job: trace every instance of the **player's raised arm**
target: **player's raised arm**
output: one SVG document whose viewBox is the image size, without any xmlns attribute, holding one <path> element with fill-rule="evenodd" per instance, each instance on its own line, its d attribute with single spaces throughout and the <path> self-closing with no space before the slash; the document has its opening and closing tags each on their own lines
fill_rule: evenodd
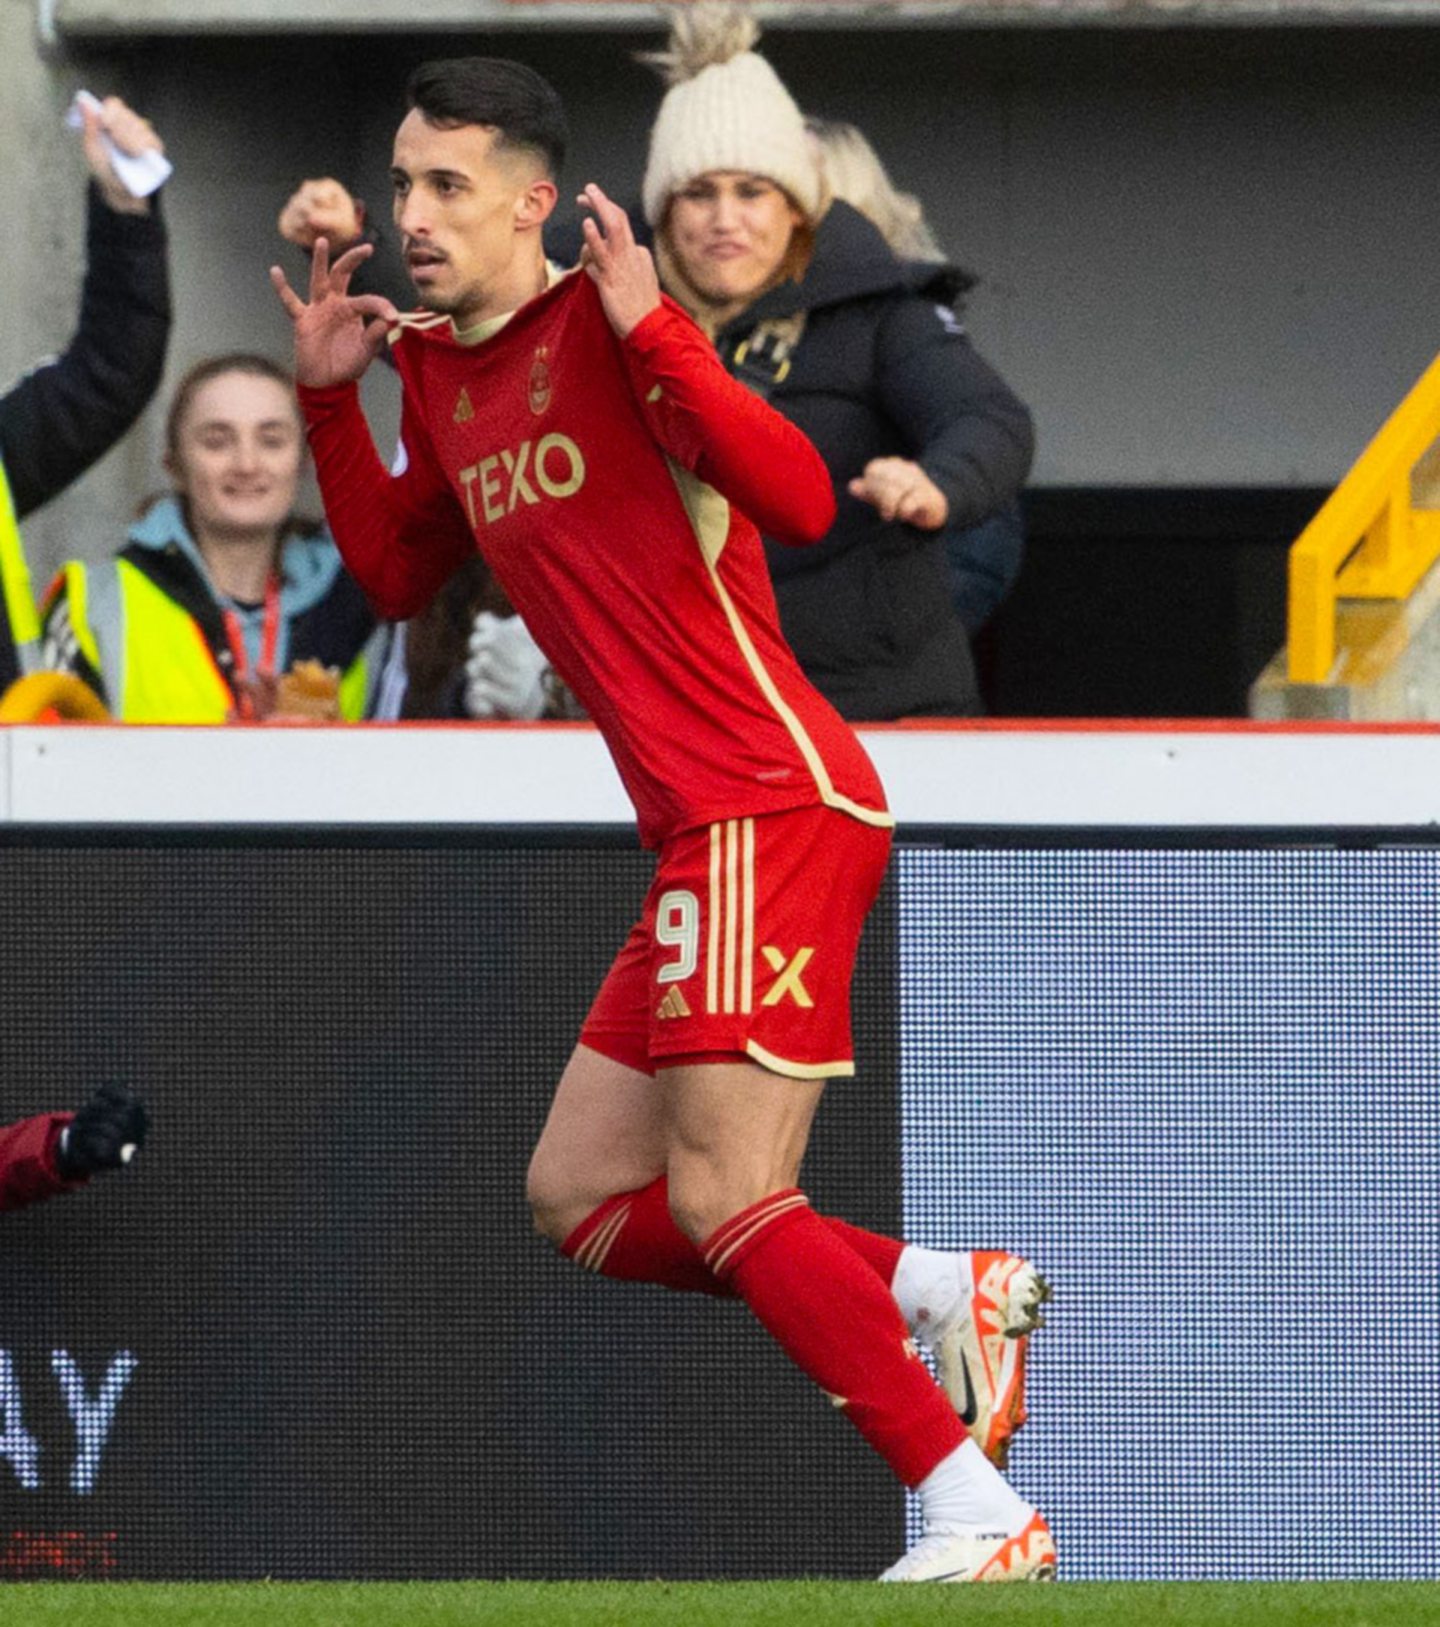
<svg viewBox="0 0 1440 1627">
<path fill-rule="evenodd" d="M 597 286 L 609 321 L 620 339 L 626 339 L 635 327 L 661 305 L 660 287 L 651 251 L 636 243 L 627 213 L 611 201 L 596 183 L 588 183 L 577 199 L 580 206 L 593 212 L 582 221 L 584 241 L 581 264 Z"/>
<path fill-rule="evenodd" d="M 610 323 L 621 340 L 633 387 L 658 442 L 668 453 L 741 509 L 765 534 L 785 543 L 806 544 L 823 538 L 835 518 L 835 496 L 824 461 L 802 432 L 724 370 L 710 342 L 676 304 L 662 297 L 650 251 L 635 242 L 627 214 L 591 182 L 577 200 L 593 214 L 584 221 L 585 248 L 582 263 L 596 285 Z"/>
<path fill-rule="evenodd" d="M 378 456 L 352 380 L 335 387 L 301 387 L 298 392 L 328 522 L 345 563 L 379 616 L 397 621 L 418 614 L 475 546 L 474 536 L 457 501 L 429 451 L 423 425 L 405 403 L 402 409 L 402 470 L 392 475 Z"/>
<path fill-rule="evenodd" d="M 384 344 L 387 328 L 400 317 L 394 304 L 378 294 L 352 295 L 348 293 L 350 279 L 359 264 L 373 252 L 370 244 L 356 244 L 330 265 L 328 241 L 322 236 L 316 240 L 311 265 L 308 304 L 294 292 L 280 267 L 270 267 L 270 279 L 293 325 L 296 379 L 309 388 L 325 388 L 359 379 Z"/>
<path fill-rule="evenodd" d="M 391 302 L 378 295 L 349 295 L 350 276 L 372 249 L 367 243 L 351 248 L 331 265 L 325 237 L 315 241 L 308 302 L 299 299 L 278 267 L 271 267 L 271 280 L 293 324 L 299 396 L 328 522 L 346 565 L 380 616 L 401 620 L 421 610 L 474 544 L 450 491 L 424 455 L 423 428 L 415 422 L 407 426 L 412 447 L 403 474 L 393 477 L 378 457 L 355 387 L 399 314 Z"/>
</svg>

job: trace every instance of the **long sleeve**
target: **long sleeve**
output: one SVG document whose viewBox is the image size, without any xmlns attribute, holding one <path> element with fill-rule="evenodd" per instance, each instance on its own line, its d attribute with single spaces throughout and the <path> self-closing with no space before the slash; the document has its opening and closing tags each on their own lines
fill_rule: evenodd
<svg viewBox="0 0 1440 1627">
<path fill-rule="evenodd" d="M 910 453 L 947 497 L 951 524 L 964 528 L 988 517 L 1016 496 L 1028 474 L 1035 445 L 1030 413 L 999 376 L 976 352 L 958 326 L 929 301 L 915 296 L 897 302 L 877 333 L 878 392 L 882 406 L 914 451 Z"/>
<path fill-rule="evenodd" d="M 622 345 L 633 388 L 657 441 L 667 453 L 742 511 L 765 535 L 790 545 L 804 545 L 823 537 L 835 518 L 835 496 L 824 462 L 805 434 L 726 372 L 710 342 L 677 305 L 668 299 L 634 328 Z"/>
<path fill-rule="evenodd" d="M 88 198 L 87 261 L 78 326 L 63 355 L 32 370 L 0 399 L 0 446 L 18 516 L 22 517 L 61 491 L 112 447 L 136 419 L 161 382 L 171 317 L 165 230 L 157 197 L 147 215 L 120 214 L 105 206 L 92 182 Z"/>
<path fill-rule="evenodd" d="M 13 1210 L 81 1185 L 84 1181 L 70 1181 L 61 1176 L 56 1164 L 56 1148 L 60 1134 L 73 1116 L 69 1113 L 40 1115 L 0 1128 L 0 1210 Z"/>
<path fill-rule="evenodd" d="M 462 561 L 475 551 L 475 539 L 451 490 L 433 460 L 425 431 L 406 403 L 402 415 L 400 473 L 389 473 L 377 455 L 354 383 L 331 388 L 299 390 L 327 518 L 345 564 L 380 616 L 392 620 L 406 619 L 424 609 Z"/>
</svg>

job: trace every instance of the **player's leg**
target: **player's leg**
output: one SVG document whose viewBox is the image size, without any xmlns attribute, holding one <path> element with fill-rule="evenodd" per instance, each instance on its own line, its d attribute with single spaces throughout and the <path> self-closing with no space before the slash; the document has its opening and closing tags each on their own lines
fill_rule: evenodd
<svg viewBox="0 0 1440 1627">
<path fill-rule="evenodd" d="M 613 1195 L 646 1187 L 664 1172 L 666 1136 L 663 1100 L 651 1075 L 581 1044 L 577 1045 L 563 1073 L 528 1167 L 526 1193 L 537 1230 L 559 1244 Z"/>
<path fill-rule="evenodd" d="M 890 832 L 823 807 L 758 818 L 723 821 L 674 844 L 664 892 L 655 902 L 655 930 L 666 951 L 653 960 L 651 1061 L 700 1059 L 706 1051 L 740 1053 L 780 1074 L 804 1079 L 851 1073 L 850 982 L 862 927 L 888 865 Z M 1024 1419 L 1026 1336 L 1038 1325 L 1046 1288 L 1032 1266 L 1010 1254 L 928 1251 L 831 1219 L 830 1224 L 892 1289 L 915 1339 L 934 1355 L 947 1393 L 989 1456 L 1003 1462 L 1012 1433 Z"/>
<path fill-rule="evenodd" d="M 664 1095 L 657 1089 L 647 1055 L 650 939 L 643 920 L 632 931 L 595 998 L 575 1050 L 557 1088 L 527 1175 L 527 1195 L 536 1227 L 578 1265 L 620 1280 L 653 1282 L 679 1290 L 728 1296 L 670 1217 L 664 1173 L 666 1138 Z"/>
<path fill-rule="evenodd" d="M 711 1274 L 693 1243 L 673 1224 L 664 1174 L 665 1146 L 663 1095 L 655 1086 L 648 1051 L 651 1026 L 674 982 L 657 984 L 654 963 L 656 915 L 663 899 L 674 894 L 662 855 L 661 869 L 637 924 L 613 964 L 585 1020 L 578 1045 L 562 1077 L 530 1165 L 526 1191 L 537 1229 L 579 1265 L 611 1277 L 728 1297 L 729 1290 Z M 900 1242 L 834 1221 L 888 1285 L 906 1248 Z"/>
<path fill-rule="evenodd" d="M 676 1228 L 670 1214 L 663 1170 L 666 1133 L 663 1122 L 663 1097 L 652 1076 L 581 1044 L 576 1048 L 558 1087 L 527 1175 L 527 1197 L 537 1229 L 579 1266 L 619 1280 L 653 1282 L 678 1290 L 729 1297 L 729 1291 L 714 1278 L 697 1250 Z"/>
<path fill-rule="evenodd" d="M 873 1270 L 813 1211 L 795 1183 L 824 1081 L 783 1078 L 747 1060 L 666 1068 L 658 1077 L 670 1103 L 669 1187 L 672 1210 L 679 1228 L 698 1245 L 712 1271 L 737 1293 L 790 1358 L 832 1397 L 905 1484 L 915 1486 L 966 1437 L 963 1426 L 919 1359 L 893 1297 Z"/>
<path fill-rule="evenodd" d="M 696 1242 L 712 1271 L 739 1295 L 789 1358 L 835 1401 L 903 1483 L 919 1493 L 926 1524 L 925 1540 L 894 1569 L 892 1579 L 982 1579 L 982 1575 L 1044 1575 L 1054 1562 L 1045 1524 L 984 1457 L 920 1358 L 892 1294 L 833 1226 L 814 1213 L 795 1183 L 824 1081 L 783 1077 L 752 1062 L 682 1064 L 658 1074 L 669 1101 L 669 1175 L 671 1202 L 679 1227 Z"/>
<path fill-rule="evenodd" d="M 657 1127 L 660 1099 L 650 1082 L 650 1044 L 700 1047 L 713 1040 L 717 1008 L 724 1044 L 738 1042 L 723 1008 L 748 1008 L 776 989 L 776 1005 L 810 999 L 804 967 L 774 971 L 743 921 L 746 894 L 754 913 L 755 821 L 732 821 L 691 834 L 667 846 L 640 918 L 595 1000 L 535 1156 L 529 1186 L 538 1228 L 579 1264 L 610 1277 L 720 1295 L 728 1293 L 671 1218 Z M 1025 1337 L 1037 1324 L 1045 1287 L 1029 1264 L 1008 1254 L 927 1251 L 827 1216 L 831 1225 L 893 1292 L 916 1339 L 934 1355 L 946 1393 L 987 1454 L 1003 1464 L 1011 1435 L 1024 1419 Z M 876 886 L 888 838 L 816 809 L 803 817 L 800 835 L 819 819 L 877 848 Z M 828 973 L 845 998 L 852 941 Z M 761 821 L 760 858 L 774 845 L 774 821 Z M 785 896 L 805 891 L 788 875 L 781 880 Z M 748 980 L 740 967 L 748 935 L 751 966 Z"/>
<path fill-rule="evenodd" d="M 579 1265 L 618 1280 L 655 1283 L 675 1290 L 729 1297 L 730 1287 L 711 1273 L 700 1252 L 672 1219 L 667 1178 L 652 1172 L 663 1159 L 655 1108 L 663 1098 L 651 1077 L 581 1045 L 567 1067 L 531 1164 L 527 1193 L 538 1228 Z M 895 1297 L 913 1335 L 931 1353 L 950 1402 L 990 1458 L 1003 1466 L 1013 1432 L 1023 1423 L 1026 1335 L 1036 1324 L 1043 1286 L 1028 1263 L 1000 1253 L 945 1253 L 908 1246 L 827 1216 L 823 1221 L 856 1250 Z"/>
</svg>

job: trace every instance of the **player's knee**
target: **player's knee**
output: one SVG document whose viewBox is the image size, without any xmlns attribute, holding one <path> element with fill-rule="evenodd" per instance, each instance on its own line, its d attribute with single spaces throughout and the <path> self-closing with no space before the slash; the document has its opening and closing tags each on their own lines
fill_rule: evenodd
<svg viewBox="0 0 1440 1627">
<path fill-rule="evenodd" d="M 704 1161 L 684 1164 L 679 1170 L 672 1164 L 669 1179 L 668 1197 L 671 1216 L 679 1230 L 693 1243 L 700 1245 L 729 1219 L 747 1206 L 743 1194 L 726 1172 Z"/>
<path fill-rule="evenodd" d="M 584 1216 L 576 1213 L 577 1203 L 568 1183 L 539 1156 L 531 1161 L 526 1180 L 526 1199 L 536 1232 L 559 1246 Z"/>
</svg>

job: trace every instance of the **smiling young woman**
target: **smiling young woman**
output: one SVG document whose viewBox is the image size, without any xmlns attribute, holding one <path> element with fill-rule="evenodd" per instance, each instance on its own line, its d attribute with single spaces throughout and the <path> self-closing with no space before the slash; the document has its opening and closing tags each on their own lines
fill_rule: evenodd
<svg viewBox="0 0 1440 1627">
<path fill-rule="evenodd" d="M 147 504 L 119 552 L 101 567 L 68 561 L 48 593 L 43 611 L 45 664 L 81 677 L 123 722 L 197 723 L 261 719 L 274 710 L 277 682 L 300 661 L 338 671 L 334 710 L 347 719 L 364 715 L 377 622 L 322 525 L 297 517 L 295 507 L 306 454 L 303 429 L 289 373 L 264 357 L 241 353 L 213 357 L 191 369 L 174 392 L 167 419 L 164 465 L 172 489 Z"/>
</svg>

